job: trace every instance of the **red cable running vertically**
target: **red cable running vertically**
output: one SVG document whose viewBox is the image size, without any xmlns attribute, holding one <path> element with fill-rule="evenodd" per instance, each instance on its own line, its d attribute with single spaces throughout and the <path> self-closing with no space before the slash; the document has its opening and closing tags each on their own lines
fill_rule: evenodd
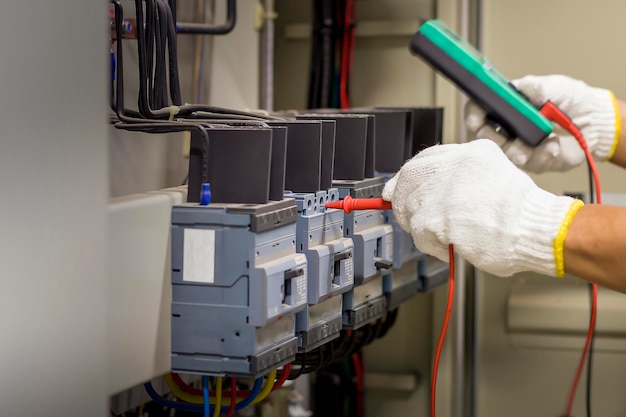
<svg viewBox="0 0 626 417">
<path fill-rule="evenodd" d="M 343 35 L 341 52 L 340 93 L 340 109 L 347 109 L 351 107 L 348 84 L 352 66 L 352 60 L 355 41 L 353 19 L 354 21 L 354 0 L 346 0 L 343 27 Z"/>
<path fill-rule="evenodd" d="M 436 350 L 433 366 L 431 382 L 431 402 L 430 413 L 431 417 L 436 417 L 436 389 L 438 368 L 445 338 L 451 315 L 454 292 L 454 281 L 455 271 L 454 260 L 454 252 L 453 245 L 449 244 L 449 284 L 447 305 L 441 332 Z"/>
<path fill-rule="evenodd" d="M 556 106 L 552 102 L 547 102 L 541 109 L 541 113 L 549 120 L 554 122 L 574 136 L 584 152 L 594 179 L 597 204 L 602 204 L 600 181 L 598 172 L 593 157 L 581 132 L 571 119 Z M 564 417 L 571 417 L 574 402 L 577 389 L 584 367 L 594 333 L 597 311 L 597 285 L 592 283 L 592 301 L 589 325 L 586 339 L 579 363 L 569 394 Z"/>
</svg>

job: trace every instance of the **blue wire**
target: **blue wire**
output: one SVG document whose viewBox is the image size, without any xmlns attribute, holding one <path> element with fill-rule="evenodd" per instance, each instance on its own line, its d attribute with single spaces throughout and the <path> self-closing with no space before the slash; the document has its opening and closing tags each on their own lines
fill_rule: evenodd
<svg viewBox="0 0 626 417">
<path fill-rule="evenodd" d="M 152 400 L 162 406 L 178 410 L 201 414 L 205 412 L 204 407 L 200 405 L 197 405 L 180 402 L 170 401 L 160 396 L 154 389 L 150 381 L 144 384 L 145 390 Z M 236 404 L 235 410 L 238 411 L 250 405 L 258 395 L 261 390 L 263 382 L 263 378 L 256 378 L 254 385 L 249 394 L 249 395 L 240 402 Z M 229 406 L 225 406 L 221 408 L 221 413 L 227 413 L 229 409 Z"/>
<path fill-rule="evenodd" d="M 209 394 L 208 383 L 208 376 L 202 376 L 202 388 L 204 404 L 203 405 L 204 413 L 204 417 L 211 417 L 210 408 Z"/>
<path fill-rule="evenodd" d="M 154 389 L 150 381 L 144 384 L 144 388 L 151 399 L 160 405 L 165 407 L 172 408 L 177 410 L 190 412 L 199 414 L 203 413 L 203 407 L 199 405 L 196 405 L 178 402 L 170 401 L 160 396 Z"/>
<path fill-rule="evenodd" d="M 250 405 L 258 395 L 261 390 L 262 385 L 263 381 L 263 377 L 256 379 L 255 383 L 249 394 L 245 399 L 240 402 L 236 404 L 235 410 L 239 411 L 240 410 Z M 229 408 L 230 407 L 226 406 L 222 408 L 222 413 L 227 413 Z"/>
</svg>

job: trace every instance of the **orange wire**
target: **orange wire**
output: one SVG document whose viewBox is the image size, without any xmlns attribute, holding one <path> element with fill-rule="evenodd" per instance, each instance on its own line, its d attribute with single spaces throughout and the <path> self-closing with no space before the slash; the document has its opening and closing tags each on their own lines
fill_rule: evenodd
<svg viewBox="0 0 626 417">
<path fill-rule="evenodd" d="M 597 204 L 602 204 L 601 191 L 599 175 L 594 159 L 580 130 L 571 120 L 567 115 L 551 102 L 547 102 L 540 110 L 543 115 L 551 121 L 556 123 L 574 136 L 584 152 L 594 179 Z M 578 366 L 569 394 L 564 417 L 570 417 L 578 387 L 590 347 L 594 334 L 597 312 L 597 285 L 592 283 L 592 299 L 589 326 L 585 343 Z"/>
<path fill-rule="evenodd" d="M 447 306 L 443 324 L 436 350 L 433 367 L 431 385 L 431 409 L 430 413 L 431 417 L 436 417 L 436 389 L 438 368 L 445 338 L 451 315 L 454 292 L 454 281 L 455 271 L 454 260 L 454 252 L 453 245 L 449 244 L 449 284 Z"/>
</svg>

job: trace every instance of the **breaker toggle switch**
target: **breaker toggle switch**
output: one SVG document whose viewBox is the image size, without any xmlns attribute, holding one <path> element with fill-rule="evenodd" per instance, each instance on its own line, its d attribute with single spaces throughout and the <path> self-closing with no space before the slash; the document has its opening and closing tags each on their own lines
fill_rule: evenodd
<svg viewBox="0 0 626 417">
<path fill-rule="evenodd" d="M 375 265 L 376 269 L 389 269 L 393 266 L 393 262 L 389 260 L 380 258 L 376 257 L 378 258 L 375 258 Z"/>
</svg>

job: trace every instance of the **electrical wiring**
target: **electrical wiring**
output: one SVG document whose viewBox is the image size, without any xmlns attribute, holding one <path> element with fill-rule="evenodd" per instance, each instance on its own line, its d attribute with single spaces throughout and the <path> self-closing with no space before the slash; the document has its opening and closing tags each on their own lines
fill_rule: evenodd
<svg viewBox="0 0 626 417">
<path fill-rule="evenodd" d="M 149 397 L 158 404 L 164 407 L 171 408 L 181 411 L 185 411 L 195 413 L 203 413 L 203 407 L 197 405 L 178 402 L 168 400 L 160 396 L 154 389 L 150 381 L 144 384 L 145 390 Z"/>
<path fill-rule="evenodd" d="M 176 55 L 177 50 L 174 17 L 170 6 L 166 5 L 163 0 L 139 0 L 135 0 L 135 14 L 138 21 L 144 20 L 146 25 L 136 27 L 139 67 L 139 88 L 138 105 L 140 115 L 147 119 L 170 119 L 172 115 L 172 108 L 166 103 L 166 99 L 162 89 L 167 88 L 167 83 L 163 77 L 163 59 L 158 50 L 152 55 L 152 45 L 158 42 L 161 46 L 160 51 L 166 44 L 169 50 L 170 94 L 175 110 L 177 119 L 188 117 L 198 111 L 226 115 L 233 115 L 245 117 L 257 120 L 284 120 L 283 117 L 264 115 L 198 104 L 181 104 L 180 93 L 180 84 L 178 78 L 178 65 Z M 143 3 L 145 1 L 146 5 L 146 11 L 145 20 Z M 156 65 L 152 73 L 152 65 L 154 58 Z M 154 97 L 151 99 L 149 95 L 151 90 Z"/>
<path fill-rule="evenodd" d="M 223 379 L 222 377 L 218 377 L 216 381 L 216 388 L 215 393 L 216 401 L 214 409 L 213 416 L 211 417 L 219 417 L 221 409 L 222 403 L 222 391 Z M 208 390 L 205 398 L 205 402 L 208 402 L 208 396 L 209 398 Z"/>
<path fill-rule="evenodd" d="M 172 380 L 176 385 L 179 388 L 184 392 L 193 395 L 202 395 L 202 391 L 189 385 L 183 381 L 179 374 L 175 373 L 172 373 L 168 375 L 171 375 Z M 169 377 L 167 376 L 167 374 L 165 378 Z"/>
<path fill-rule="evenodd" d="M 231 378 L 231 389 L 230 404 L 225 417 L 230 417 L 234 414 L 236 401 L 237 385 L 236 380 L 235 378 Z"/>
<path fill-rule="evenodd" d="M 321 53 L 320 35 L 321 23 L 321 2 L 317 0 L 312 1 L 313 28 L 312 33 L 311 52 L 308 89 L 307 108 L 311 109 L 320 107 L 319 102 L 319 88 L 321 80 L 321 73 L 319 64 Z"/>
<path fill-rule="evenodd" d="M 283 386 L 287 379 L 289 375 L 291 368 L 291 363 L 287 363 L 283 368 L 279 376 L 279 377 L 274 384 L 271 391 L 275 391 Z"/>
<path fill-rule="evenodd" d="M 277 374 L 277 370 L 275 369 L 268 374 L 266 382 L 263 388 L 260 392 L 258 396 L 252 401 L 252 404 L 257 404 L 264 400 L 272 391 L 273 386 L 275 382 L 275 379 Z"/>
<path fill-rule="evenodd" d="M 586 409 L 586 413 L 587 417 L 591 417 L 591 399 L 593 367 L 593 363 L 594 343 L 595 337 L 592 337 L 587 358 L 586 385 L 586 393 L 585 397 Z M 589 184 L 589 201 L 592 205 L 596 202 L 594 180 L 591 167 L 588 161 L 587 161 Z M 587 285 L 588 289 L 590 306 L 593 306 L 593 284 L 589 283 Z M 593 331 L 595 336 L 595 323 Z"/>
<path fill-rule="evenodd" d="M 451 243 L 448 248 L 449 256 L 449 283 L 447 305 L 443 323 L 438 343 L 435 354 L 432 373 L 431 384 L 430 413 L 431 417 L 436 417 L 436 394 L 438 370 L 441 355 L 451 315 L 454 292 L 455 265 L 454 262 L 454 251 L 453 246 Z"/>
<path fill-rule="evenodd" d="M 587 358 L 586 386 L 585 402 L 586 404 L 586 413 L 587 417 L 591 417 L 591 389 L 592 383 L 593 363 L 594 343 L 595 337 L 592 337 L 589 347 L 589 350 Z M 592 284 L 588 283 L 587 285 L 588 289 L 590 305 L 593 305 L 594 293 Z M 595 336 L 595 324 L 594 322 L 593 333 Z"/>
<path fill-rule="evenodd" d="M 355 372 L 356 384 L 357 395 L 356 396 L 357 413 L 358 417 L 363 417 L 363 372 L 360 353 L 356 353 L 351 356 Z"/>
<path fill-rule="evenodd" d="M 246 405 L 240 405 L 250 401 L 253 404 L 257 404 L 266 398 L 272 390 L 276 376 L 278 370 L 273 370 L 268 375 L 265 383 L 260 391 L 252 398 L 253 389 L 244 394 L 243 398 L 236 398 L 237 409 L 245 408 Z M 189 394 L 179 387 L 171 374 L 167 374 L 164 378 L 169 389 L 177 398 L 188 403 L 195 404 L 203 404 L 204 400 L 201 396 Z M 214 392 L 210 399 L 210 405 L 218 405 L 218 396 L 217 392 Z M 225 403 L 230 402 L 230 398 L 222 396 L 226 393 L 222 393 L 219 397 L 219 402 Z M 262 381 L 263 377 L 258 379 Z"/>
<path fill-rule="evenodd" d="M 353 3 L 354 0 L 345 0 L 345 8 L 342 38 L 341 63 L 339 79 L 340 99 L 340 108 L 345 109 L 350 108 L 350 100 L 348 92 L 348 82 L 349 76 L 352 45 L 352 37 Z"/>
<path fill-rule="evenodd" d="M 171 378 L 171 382 L 175 384 L 177 388 L 188 394 L 196 396 L 202 395 L 202 391 L 189 385 L 183 381 L 179 374 L 175 373 L 167 374 L 165 378 Z M 272 387 L 272 392 L 281 388 L 288 378 L 291 368 L 291 364 L 289 363 L 284 366 Z M 223 391 L 220 396 L 217 391 L 210 391 L 210 396 L 218 398 L 232 395 L 231 391 Z M 250 391 L 237 391 L 235 387 L 235 396 L 242 398 L 246 397 Z M 219 385 L 219 378 L 218 380 L 218 387 Z"/>
<path fill-rule="evenodd" d="M 204 41 L 205 37 L 201 35 L 197 35 L 195 38 L 195 45 L 194 68 L 193 76 L 194 82 L 195 99 L 197 103 L 202 103 L 202 87 L 201 83 L 204 60 Z M 198 19 L 201 23 L 205 20 L 206 0 L 197 0 L 198 9 L 197 10 Z"/>
<path fill-rule="evenodd" d="M 204 396 L 204 388 L 201 390 L 200 395 L 193 395 L 186 392 L 179 388 L 177 384 L 175 384 L 173 378 L 171 374 L 167 374 L 163 377 L 169 389 L 174 396 L 179 399 L 188 403 L 195 404 L 204 404 L 203 394 Z"/>
<path fill-rule="evenodd" d="M 203 405 L 172 401 L 166 399 L 160 396 L 154 389 L 150 381 L 144 384 L 146 392 L 152 400 L 165 407 L 182 411 L 186 411 L 201 414 L 205 411 Z M 263 384 L 263 378 L 257 378 L 248 396 L 239 402 L 235 401 L 234 407 L 235 411 L 243 409 L 250 405 L 259 394 Z M 232 401 L 229 406 L 221 408 L 220 413 L 228 413 L 231 406 L 232 406 Z"/>
<path fill-rule="evenodd" d="M 202 376 L 202 381 L 203 403 L 203 411 L 204 417 L 210 417 L 211 415 L 210 410 L 209 393 L 208 380 L 208 376 Z"/>
<path fill-rule="evenodd" d="M 574 137 L 581 147 L 585 154 L 593 180 L 595 187 L 595 195 L 597 204 L 602 204 L 601 189 L 599 175 L 594 159 L 580 130 L 571 120 L 567 115 L 551 102 L 547 102 L 539 111 L 549 120 L 559 125 Z M 597 284 L 591 284 L 591 307 L 589 325 L 584 347 L 581 356 L 569 393 L 564 416 L 571 417 L 571 411 L 572 411 L 578 385 L 592 344 L 595 328 L 597 312 Z"/>
</svg>

